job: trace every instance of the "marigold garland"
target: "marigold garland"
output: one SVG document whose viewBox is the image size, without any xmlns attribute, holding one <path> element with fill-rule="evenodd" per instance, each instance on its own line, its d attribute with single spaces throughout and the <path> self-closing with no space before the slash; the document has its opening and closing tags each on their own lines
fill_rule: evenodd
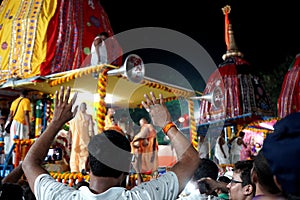
<svg viewBox="0 0 300 200">
<path fill-rule="evenodd" d="M 100 99 L 99 97 L 99 102 L 97 110 L 97 117 L 98 133 L 100 133 L 104 130 L 105 124 L 106 105 L 105 100 L 104 100 L 106 96 L 106 89 L 108 76 L 107 73 L 109 69 L 108 68 L 104 68 L 99 75 L 98 80 L 98 92 Z"/>
</svg>

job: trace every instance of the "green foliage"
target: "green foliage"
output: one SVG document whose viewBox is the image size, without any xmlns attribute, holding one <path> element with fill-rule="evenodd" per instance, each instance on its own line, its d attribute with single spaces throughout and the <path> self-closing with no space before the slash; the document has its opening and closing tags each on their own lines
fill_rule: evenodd
<svg viewBox="0 0 300 200">
<path fill-rule="evenodd" d="M 258 75 L 262 80 L 264 84 L 266 90 L 269 95 L 270 99 L 272 103 L 273 109 L 271 109 L 277 112 L 277 104 L 278 100 L 282 87 L 285 75 L 293 62 L 294 58 L 293 56 L 287 56 L 284 62 L 277 66 L 273 68 L 271 74 L 270 71 L 266 72 L 259 72 Z"/>
<path fill-rule="evenodd" d="M 139 124 L 139 120 L 143 117 L 146 117 L 144 118 L 148 119 L 149 122 L 151 122 L 151 119 L 148 112 L 143 108 L 142 109 L 140 108 L 134 108 L 136 109 L 131 109 L 129 110 L 130 116 L 134 123 L 138 125 Z"/>
<path fill-rule="evenodd" d="M 166 105 L 169 111 L 172 118 L 172 121 L 176 121 L 181 116 L 185 113 L 188 113 L 188 105 L 186 101 L 182 99 L 183 100 L 179 99 L 181 100 L 176 100 L 168 102 L 166 102 Z M 149 122 L 151 122 L 151 117 L 150 117 L 148 112 L 143 108 L 136 108 L 134 109 L 130 109 L 129 111 L 131 118 L 135 123 L 137 126 L 139 121 L 142 117 L 148 118 Z M 158 131 L 157 136 L 157 140 L 159 145 L 165 145 L 170 143 L 170 141 L 165 139 L 165 135 L 162 131 Z M 140 129 L 136 129 L 137 132 Z"/>
<path fill-rule="evenodd" d="M 166 105 L 169 111 L 172 118 L 172 121 L 176 121 L 181 116 L 185 113 L 188 113 L 188 106 L 187 101 L 179 99 L 181 100 L 176 100 L 168 102 L 166 102 Z M 143 108 L 137 108 L 133 109 L 130 109 L 129 114 L 130 112 L 131 119 L 137 124 L 142 117 L 146 117 L 151 123 L 151 119 L 148 112 Z"/>
<path fill-rule="evenodd" d="M 166 103 L 166 105 L 171 115 L 172 119 L 172 121 L 175 121 L 185 113 L 188 113 L 188 106 L 187 101 L 183 100 L 179 99 L 181 100 L 177 100 L 171 101 Z"/>
</svg>

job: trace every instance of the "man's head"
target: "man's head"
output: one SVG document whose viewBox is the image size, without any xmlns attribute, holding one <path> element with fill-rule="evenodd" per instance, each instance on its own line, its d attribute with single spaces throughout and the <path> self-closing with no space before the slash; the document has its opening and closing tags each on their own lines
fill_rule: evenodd
<svg viewBox="0 0 300 200">
<path fill-rule="evenodd" d="M 273 178 L 273 174 L 272 173 L 268 163 L 264 156 L 262 151 L 260 151 L 254 160 L 252 172 L 252 181 L 254 184 L 258 184 L 267 192 L 271 194 L 279 194 L 280 192 L 280 190 L 276 185 Z"/>
<path fill-rule="evenodd" d="M 87 106 L 85 102 L 82 102 L 80 105 L 80 110 L 81 112 L 85 112 L 87 110 Z"/>
<path fill-rule="evenodd" d="M 245 134 L 246 133 L 242 131 L 239 133 L 239 137 L 244 138 Z"/>
<path fill-rule="evenodd" d="M 101 32 L 99 35 L 102 40 L 103 41 L 109 37 L 109 34 L 106 32 Z"/>
<path fill-rule="evenodd" d="M 262 150 L 264 156 L 268 162 L 270 166 L 272 172 L 282 189 L 284 193 L 290 196 L 296 196 L 300 197 L 300 192 L 299 188 L 300 182 L 300 170 L 299 172 L 300 161 L 299 157 L 300 153 L 300 112 L 296 112 L 286 116 L 279 121 L 274 125 L 274 133 L 268 134 L 264 142 Z"/>
<path fill-rule="evenodd" d="M 89 154 L 89 159 L 91 171 L 94 176 L 103 177 L 109 177 L 118 178 L 122 173 L 128 174 L 130 166 L 132 157 L 131 153 L 131 149 L 129 140 L 124 136 L 118 132 L 114 130 L 107 130 L 102 133 L 94 136 L 91 140 L 88 146 Z"/>
<path fill-rule="evenodd" d="M 146 124 L 148 124 L 148 120 L 145 118 L 141 118 L 139 122 L 140 126 L 142 126 Z"/>
<path fill-rule="evenodd" d="M 15 183 L 4 183 L 4 184 L 0 186 L 0 200 L 9 200 L 7 199 L 22 200 L 23 198 L 23 190 L 21 186 L 19 184 Z"/>
<path fill-rule="evenodd" d="M 110 116 L 111 116 L 115 114 L 115 110 L 112 108 L 108 108 L 107 111 L 107 115 Z"/>
<path fill-rule="evenodd" d="M 216 180 L 218 176 L 218 172 L 219 170 L 217 164 L 213 161 L 209 159 L 206 158 L 202 158 L 199 166 L 194 173 L 193 178 L 196 181 L 200 179 L 205 177 L 209 177 L 214 180 Z"/>
<path fill-rule="evenodd" d="M 233 174 L 231 181 L 227 186 L 228 190 L 229 188 L 229 193 L 230 199 L 234 200 L 238 200 L 251 199 L 255 191 L 255 188 L 251 181 L 251 170 L 253 166 L 253 161 L 251 160 L 242 160 L 244 161 L 239 161 L 235 163 Z"/>
<path fill-rule="evenodd" d="M 202 158 L 200 164 L 194 173 L 193 178 L 192 178 L 194 182 L 196 182 L 200 179 L 205 177 L 209 177 L 214 180 L 216 180 L 218 176 L 218 167 L 215 162 L 209 159 L 203 158 Z M 199 192 L 203 194 L 204 193 L 208 194 L 208 191 L 210 191 L 209 186 L 209 185 L 204 182 L 199 182 L 198 185 Z"/>
<path fill-rule="evenodd" d="M 29 94 L 28 90 L 24 90 L 26 89 L 22 90 L 21 95 L 21 96 L 25 97 L 28 96 L 28 92 Z"/>
</svg>

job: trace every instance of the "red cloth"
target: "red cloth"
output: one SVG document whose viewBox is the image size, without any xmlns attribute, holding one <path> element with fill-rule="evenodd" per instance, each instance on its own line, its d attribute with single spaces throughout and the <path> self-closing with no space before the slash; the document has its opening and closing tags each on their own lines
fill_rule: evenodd
<svg viewBox="0 0 300 200">
<path fill-rule="evenodd" d="M 205 123 L 211 121 L 215 121 L 240 115 L 241 113 L 240 108 L 241 110 L 240 103 L 238 97 L 240 96 L 238 86 L 239 88 L 238 81 L 237 72 L 234 64 L 229 64 L 219 68 L 214 72 L 213 72 L 209 78 L 205 89 L 202 95 L 205 95 L 213 93 L 214 89 L 217 87 L 221 89 L 222 93 L 220 97 L 223 97 L 216 103 L 221 106 L 216 107 L 212 105 L 209 101 L 202 100 L 200 106 L 200 123 Z"/>
<path fill-rule="evenodd" d="M 211 102 L 204 100 L 201 101 L 200 106 L 200 123 L 204 123 L 235 118 L 241 115 L 250 113 L 254 115 L 263 116 L 272 116 L 273 112 L 271 108 L 271 102 L 260 80 L 255 76 L 251 74 L 251 67 L 248 62 L 239 57 L 230 57 L 225 60 L 225 62 L 220 65 L 218 69 L 213 72 L 209 78 L 205 89 L 203 95 L 211 94 L 217 88 L 214 99 L 215 107 Z"/>
<path fill-rule="evenodd" d="M 109 36 L 114 36 L 109 19 L 104 9 L 98 1 L 93 1 L 92 5 L 87 4 L 90 1 L 81 1 L 73 0 L 67 1 L 57 0 L 57 6 L 55 14 L 51 19 L 47 32 L 47 48 L 46 59 L 41 65 L 40 69 L 41 75 L 48 75 L 54 73 L 66 71 L 88 66 L 90 61 L 90 57 L 89 54 L 91 45 L 95 37 L 103 31 L 108 32 Z M 114 37 L 111 37 L 106 43 L 107 47 L 109 64 L 120 66 L 122 65 L 122 49 L 117 41 Z"/>
<path fill-rule="evenodd" d="M 280 95 L 278 99 L 278 117 L 282 118 L 292 113 L 300 111 L 300 55 L 299 53 L 296 57 L 291 69 L 289 69 L 284 78 Z"/>
</svg>

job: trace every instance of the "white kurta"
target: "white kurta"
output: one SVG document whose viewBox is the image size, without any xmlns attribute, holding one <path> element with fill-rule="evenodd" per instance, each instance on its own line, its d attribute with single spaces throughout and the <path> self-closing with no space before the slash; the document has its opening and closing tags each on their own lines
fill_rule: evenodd
<svg viewBox="0 0 300 200">
<path fill-rule="evenodd" d="M 229 158 L 229 149 L 227 144 L 226 143 L 222 145 L 222 147 L 226 156 L 226 159 L 224 156 L 223 152 L 221 150 L 221 146 L 220 148 L 219 141 L 220 137 L 218 137 L 216 142 L 215 149 L 215 156 L 218 160 L 220 165 L 221 164 L 228 164 L 230 163 Z"/>
<path fill-rule="evenodd" d="M 107 64 L 108 62 L 108 60 L 107 49 L 104 41 L 102 41 L 98 46 L 100 58 L 100 62 L 98 56 L 96 52 L 96 48 L 93 41 L 93 44 L 92 42 L 91 51 L 91 65 L 94 66 L 94 65 Z"/>
</svg>

